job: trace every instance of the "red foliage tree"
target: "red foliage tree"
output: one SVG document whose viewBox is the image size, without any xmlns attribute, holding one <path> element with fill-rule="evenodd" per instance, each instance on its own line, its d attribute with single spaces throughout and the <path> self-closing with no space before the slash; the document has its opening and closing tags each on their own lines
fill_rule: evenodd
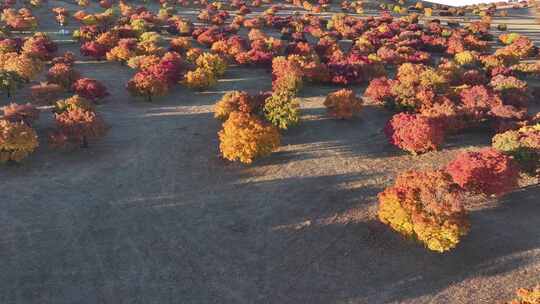
<svg viewBox="0 0 540 304">
<path fill-rule="evenodd" d="M 423 153 L 428 151 L 437 149 L 442 143 L 444 139 L 444 131 L 440 123 L 433 119 L 417 114 L 412 114 L 400 113 L 393 116 L 384 129 L 385 133 L 391 144 L 411 153 L 416 154 Z"/>
<path fill-rule="evenodd" d="M 383 78 L 378 78 L 371 80 L 363 96 L 371 99 L 372 103 L 381 104 L 385 104 L 389 100 L 393 99 L 392 88 L 392 80 L 387 79 L 386 77 L 381 77 Z"/>
<path fill-rule="evenodd" d="M 105 86 L 100 82 L 96 80 L 88 78 L 80 78 L 73 84 L 72 89 L 75 93 L 81 96 L 91 100 L 95 102 L 100 99 L 104 98 L 109 95 Z"/>
<path fill-rule="evenodd" d="M 466 116 L 475 121 L 483 120 L 488 117 L 489 112 L 492 108 L 497 106 L 502 105 L 502 101 L 500 97 L 483 86 L 473 86 L 473 87 L 462 90 L 460 94 L 461 100 L 461 105 L 464 112 Z"/>
<path fill-rule="evenodd" d="M 145 97 L 148 102 L 152 101 L 152 97 L 157 96 L 165 95 L 168 90 L 168 86 L 167 82 L 162 79 L 157 77 L 155 74 L 144 71 L 135 74 L 132 79 L 128 82 L 127 87 L 128 91 L 132 94 L 136 96 L 141 96 Z"/>
<path fill-rule="evenodd" d="M 3 119 L 8 120 L 12 122 L 21 122 L 21 121 L 30 126 L 35 120 L 39 119 L 39 111 L 36 107 L 29 103 L 25 104 L 20 104 L 12 103 L 2 108 L 4 112 L 4 116 Z"/>
<path fill-rule="evenodd" d="M 70 144 L 79 145 L 84 148 L 88 147 L 89 140 L 96 139 L 105 136 L 108 130 L 108 128 L 102 118 L 92 111 L 82 109 L 82 108 L 71 108 L 55 115 L 55 118 L 57 127 L 56 131 L 51 133 L 49 137 L 51 144 L 61 147 Z"/>
<path fill-rule="evenodd" d="M 174 52 L 167 52 L 161 59 L 159 63 L 151 66 L 144 71 L 150 73 L 165 82 L 169 85 L 172 85 L 182 79 L 182 72 L 183 62 L 181 57 L 178 53 Z"/>
<path fill-rule="evenodd" d="M 518 186 L 519 169 L 516 163 L 508 156 L 492 148 L 485 148 L 478 151 L 470 151 L 461 153 L 446 167 L 446 171 L 451 175 L 453 179 L 459 186 L 468 191 L 488 195 L 502 195 L 514 189 Z"/>
<path fill-rule="evenodd" d="M 105 58 L 106 54 L 109 50 L 106 46 L 94 41 L 89 41 L 91 42 L 86 42 L 80 46 L 80 53 L 84 56 L 92 57 L 99 60 Z"/>
<path fill-rule="evenodd" d="M 24 43 L 22 47 L 22 51 L 28 55 L 34 57 L 38 58 L 42 60 L 50 60 L 58 48 L 55 42 L 50 39 L 46 34 L 41 33 L 37 33 L 32 37 L 28 38 Z"/>
<path fill-rule="evenodd" d="M 66 89 L 70 89 L 73 83 L 80 78 L 80 74 L 70 65 L 63 63 L 59 63 L 52 66 L 49 70 L 47 74 L 47 80 L 51 83 L 55 83 L 61 86 Z"/>
</svg>

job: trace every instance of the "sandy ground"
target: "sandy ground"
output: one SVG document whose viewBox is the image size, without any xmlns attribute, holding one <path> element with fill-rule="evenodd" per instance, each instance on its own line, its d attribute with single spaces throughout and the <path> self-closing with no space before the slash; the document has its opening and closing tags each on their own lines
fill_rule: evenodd
<svg viewBox="0 0 540 304">
<path fill-rule="evenodd" d="M 113 304 L 216 303 L 499 303 L 510 298 L 517 287 L 534 285 L 540 281 L 540 186 L 531 185 L 500 199 L 482 205 L 471 203 L 472 231 L 454 251 L 443 255 L 430 252 L 418 245 L 404 240 L 376 221 L 376 194 L 392 181 L 398 171 L 413 168 L 441 166 L 459 151 L 489 145 L 491 135 L 480 132 L 450 137 L 442 151 L 413 157 L 396 150 L 386 142 L 382 129 L 390 114 L 382 109 L 366 107 L 360 118 L 350 123 L 326 119 L 322 98 L 336 87 L 306 87 L 302 94 L 303 123 L 285 134 L 282 148 L 270 157 L 247 166 L 225 162 L 219 156 L 217 134 L 220 125 L 212 116 L 212 105 L 226 90 L 239 89 L 254 91 L 270 89 L 270 76 L 265 70 L 232 68 L 213 91 L 195 93 L 179 86 L 169 95 L 150 103 L 133 100 L 123 88 L 132 73 L 128 68 L 109 63 L 82 62 L 75 66 L 82 74 L 106 82 L 111 95 L 99 109 L 111 126 L 109 135 L 86 150 L 58 151 L 46 147 L 45 133 L 52 125 L 51 115 L 45 111 L 36 127 L 42 136 L 40 149 L 20 166 L 8 166 L 0 169 L 0 303 L 81 304 L 109 303 Z M 530 20 L 517 13 L 505 20 L 515 30 L 535 34 Z M 45 21 L 44 29 L 57 29 L 52 21 Z M 76 49 L 73 44 L 64 43 L 61 50 Z"/>
</svg>

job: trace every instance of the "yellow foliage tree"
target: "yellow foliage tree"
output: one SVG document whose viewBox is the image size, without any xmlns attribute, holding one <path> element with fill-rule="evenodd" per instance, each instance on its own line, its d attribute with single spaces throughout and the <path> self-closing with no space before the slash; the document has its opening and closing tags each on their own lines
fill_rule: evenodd
<svg viewBox="0 0 540 304">
<path fill-rule="evenodd" d="M 379 194 L 379 206 L 378 215 L 381 222 L 388 225 L 394 230 L 408 238 L 414 239 L 424 244 L 428 249 L 442 253 L 455 247 L 463 236 L 469 232 L 469 222 L 461 200 L 461 193 L 448 174 L 442 171 L 411 171 L 403 173 L 398 176 L 394 186 L 388 188 Z"/>
<path fill-rule="evenodd" d="M 331 93 L 325 98 L 324 105 L 326 106 L 328 114 L 332 117 L 338 119 L 351 119 L 355 115 L 361 111 L 362 107 L 362 103 L 361 99 L 357 97 L 353 91 L 348 89 L 341 89 L 341 90 Z"/>
<path fill-rule="evenodd" d="M 223 128 L 218 134 L 220 141 L 220 150 L 224 158 L 233 161 L 239 161 L 246 164 L 250 164 L 254 159 L 266 156 L 270 154 L 280 146 L 280 135 L 277 129 L 273 126 L 265 123 L 255 116 L 240 112 L 234 112 L 229 115 L 228 120 L 223 124 Z"/>
<path fill-rule="evenodd" d="M 0 162 L 4 163 L 8 161 L 12 161 L 19 162 L 35 150 L 38 146 L 38 138 L 36 133 L 33 129 L 23 122 L 12 122 L 5 120 L 0 120 Z"/>
</svg>

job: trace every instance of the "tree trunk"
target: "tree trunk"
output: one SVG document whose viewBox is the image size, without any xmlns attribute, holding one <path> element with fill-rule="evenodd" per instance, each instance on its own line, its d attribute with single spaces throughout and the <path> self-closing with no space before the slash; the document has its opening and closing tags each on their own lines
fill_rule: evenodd
<svg viewBox="0 0 540 304">
<path fill-rule="evenodd" d="M 88 148 L 88 141 L 86 136 L 83 136 L 82 141 L 81 148 Z"/>
</svg>

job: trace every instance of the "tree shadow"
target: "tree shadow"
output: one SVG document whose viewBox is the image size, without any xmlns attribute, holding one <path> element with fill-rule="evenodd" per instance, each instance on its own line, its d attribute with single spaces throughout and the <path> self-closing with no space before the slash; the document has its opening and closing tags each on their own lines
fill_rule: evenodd
<svg viewBox="0 0 540 304">
<path fill-rule="evenodd" d="M 517 287 L 530 285 L 538 274 L 534 267 L 526 274 L 520 271 L 529 265 L 539 263 L 537 251 L 540 246 L 540 233 L 536 227 L 540 222 L 540 206 L 537 199 L 540 194 L 540 186 L 536 185 L 507 195 L 494 208 L 475 211 L 471 213 L 472 231 L 453 251 L 442 255 L 430 252 L 419 245 L 402 239 L 395 233 L 376 220 L 368 220 L 361 222 L 352 220 L 301 223 L 274 231 L 282 234 L 271 239 L 282 244 L 271 248 L 267 254 L 268 262 L 272 265 L 267 274 L 267 291 L 274 301 L 286 303 L 297 303 L 301 302 L 318 303 L 348 302 L 355 303 L 399 303 L 423 297 L 435 303 L 450 303 L 458 301 L 458 297 L 447 290 L 450 286 L 463 283 L 460 288 L 466 293 L 472 293 L 482 287 L 465 283 L 471 280 L 491 282 L 488 277 L 513 273 L 512 282 L 499 283 L 499 294 L 509 298 Z"/>
<path fill-rule="evenodd" d="M 300 124 L 284 132 L 281 150 L 265 160 L 261 160 L 261 164 L 276 164 L 294 160 L 302 160 L 332 156 L 355 157 L 364 157 L 369 158 L 373 157 L 384 158 L 398 155 L 402 152 L 389 144 L 383 132 L 384 127 L 391 114 L 372 107 L 365 107 L 360 115 L 351 120 L 336 120 L 327 116 L 325 108 L 302 108 L 302 118 Z"/>
</svg>

